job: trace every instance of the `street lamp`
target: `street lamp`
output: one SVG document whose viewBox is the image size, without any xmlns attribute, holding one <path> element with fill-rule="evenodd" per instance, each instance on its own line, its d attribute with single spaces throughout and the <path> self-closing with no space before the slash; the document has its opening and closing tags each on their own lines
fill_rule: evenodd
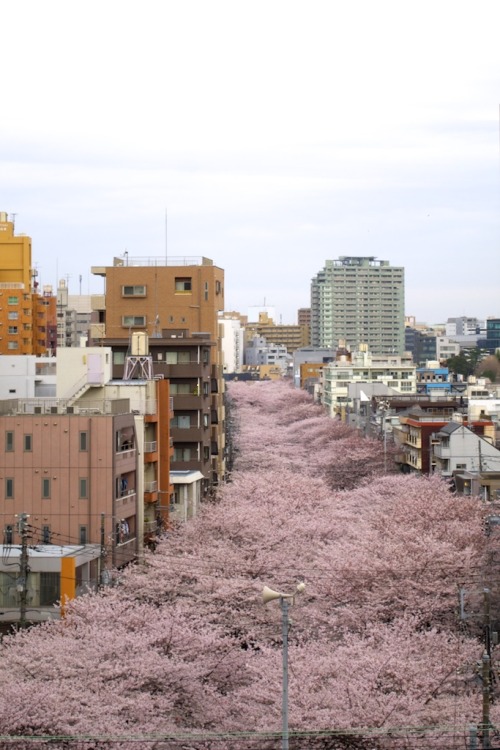
<svg viewBox="0 0 500 750">
<path fill-rule="evenodd" d="M 384 401 L 380 401 L 379 406 L 382 411 L 381 422 L 381 427 L 383 431 L 384 460 L 384 473 L 387 473 L 387 426 L 386 417 L 391 404 L 387 401 L 383 400 Z"/>
<path fill-rule="evenodd" d="M 283 654 L 282 706 L 282 750 L 288 750 L 289 745 L 288 740 L 288 635 L 289 625 L 288 610 L 290 601 L 294 604 L 295 595 L 304 591 L 306 584 L 302 582 L 297 585 L 296 590 L 293 594 L 287 594 L 275 591 L 266 586 L 263 588 L 262 595 L 264 604 L 279 598 L 282 615 L 282 632 Z"/>
</svg>

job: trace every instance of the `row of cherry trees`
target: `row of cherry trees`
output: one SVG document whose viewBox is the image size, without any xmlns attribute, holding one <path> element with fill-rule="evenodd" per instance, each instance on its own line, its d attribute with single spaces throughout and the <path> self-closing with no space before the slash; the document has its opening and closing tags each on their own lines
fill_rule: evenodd
<svg viewBox="0 0 500 750">
<path fill-rule="evenodd" d="M 235 462 L 231 480 L 193 522 L 171 530 L 144 562 L 126 570 L 115 588 L 71 603 L 66 619 L 3 639 L 0 656 L 0 734 L 19 750 L 32 747 L 29 736 L 50 737 L 57 747 L 100 748 L 214 748 L 279 747 L 281 712 L 281 613 L 277 602 L 262 604 L 262 586 L 292 592 L 301 580 L 307 585 L 291 609 L 289 707 L 292 748 L 403 747 L 438 747 L 465 747 L 469 724 L 481 722 L 482 699 L 477 667 L 483 652 L 478 602 L 488 550 L 483 521 L 484 509 L 477 499 L 454 497 L 439 479 L 385 473 L 382 442 L 363 438 L 344 425 L 329 418 L 303 393 L 283 383 L 233 383 L 229 391 L 236 428 Z M 468 593 L 462 619 L 458 605 L 460 589 Z M 492 721 L 500 720 L 498 707 L 492 704 Z"/>
</svg>

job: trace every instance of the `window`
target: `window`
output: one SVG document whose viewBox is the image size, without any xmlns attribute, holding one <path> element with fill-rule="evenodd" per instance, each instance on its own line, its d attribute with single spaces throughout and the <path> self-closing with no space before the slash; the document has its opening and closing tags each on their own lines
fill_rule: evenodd
<svg viewBox="0 0 500 750">
<path fill-rule="evenodd" d="M 8 333 L 11 334 L 17 334 L 18 332 L 18 327 L 13 325 L 9 326 L 8 327 Z"/>
<path fill-rule="evenodd" d="M 146 317 L 142 315 L 135 316 L 133 315 L 126 316 L 122 316 L 122 327 L 146 327 Z"/>
<path fill-rule="evenodd" d="M 88 537 L 87 530 L 87 526 L 82 525 L 84 526 L 80 526 L 79 531 L 79 536 L 80 544 L 85 545 L 83 544 L 87 544 Z"/>
<path fill-rule="evenodd" d="M 19 299 L 18 296 L 11 295 L 13 296 L 8 296 L 8 304 L 11 305 L 16 305 L 19 303 Z"/>
<path fill-rule="evenodd" d="M 209 426 L 209 415 L 205 413 L 204 415 L 203 413 L 203 427 L 206 428 Z"/>
<path fill-rule="evenodd" d="M 79 450 L 85 453 L 88 449 L 88 435 L 87 431 L 81 431 L 79 434 Z"/>
<path fill-rule="evenodd" d="M 24 437 L 24 451 L 27 452 L 31 452 L 32 450 L 32 435 L 30 434 L 25 434 Z"/>
<path fill-rule="evenodd" d="M 17 320 L 18 318 L 18 312 L 16 311 L 12 311 L 8 312 L 8 319 L 11 320 Z"/>
<path fill-rule="evenodd" d="M 178 352 L 174 351 L 166 351 L 166 363 L 170 365 L 183 364 L 190 364 L 190 355 L 189 351 L 182 351 Z"/>
<path fill-rule="evenodd" d="M 115 351 L 117 352 L 113 352 L 113 364 L 117 365 L 121 365 L 125 363 L 125 353 L 123 352 Z"/>
<path fill-rule="evenodd" d="M 186 448 L 178 447 L 174 449 L 174 455 L 173 460 L 179 462 L 189 461 L 191 458 L 191 448 Z"/>
<path fill-rule="evenodd" d="M 204 446 L 203 450 L 204 460 L 207 461 L 210 459 L 210 449 L 208 446 Z"/>
<path fill-rule="evenodd" d="M 5 528 L 4 537 L 4 543 L 7 544 L 12 544 L 13 542 L 13 526 L 8 524 Z"/>
<path fill-rule="evenodd" d="M 13 499 L 14 497 L 14 479 L 12 478 L 6 478 L 5 481 L 5 498 L 8 499 Z"/>
<path fill-rule="evenodd" d="M 16 341 L 9 341 L 8 344 L 7 348 L 10 350 L 13 350 L 18 349 L 18 342 Z"/>
<path fill-rule="evenodd" d="M 57 603 L 60 598 L 60 573 L 52 572 L 40 572 L 40 606 L 48 606 Z"/>
<path fill-rule="evenodd" d="M 204 289 L 204 297 L 205 301 L 208 301 L 209 295 L 209 286 L 208 282 L 205 282 Z"/>
<path fill-rule="evenodd" d="M 175 293 L 190 293 L 192 290 L 192 279 L 189 277 L 177 277 L 175 280 Z"/>
<path fill-rule="evenodd" d="M 12 431 L 6 431 L 5 436 L 5 451 L 8 452 L 12 452 L 14 449 L 14 432 Z"/>
<path fill-rule="evenodd" d="M 190 417 L 187 415 L 179 415 L 177 418 L 177 427 L 181 429 L 189 429 L 190 427 Z"/>
<path fill-rule="evenodd" d="M 50 499 L 51 495 L 51 480 L 48 478 L 42 478 L 42 499 Z"/>
<path fill-rule="evenodd" d="M 192 391 L 190 387 L 189 383 L 171 383 L 170 388 L 170 393 L 173 395 L 177 395 L 181 394 L 186 395 L 190 394 Z M 193 387 L 196 388 L 196 386 Z M 194 394 L 197 395 L 199 394 Z"/>
<path fill-rule="evenodd" d="M 88 495 L 88 482 L 86 477 L 80 477 L 79 480 L 79 498 L 82 499 L 87 499 Z"/>
<path fill-rule="evenodd" d="M 50 526 L 45 524 L 42 528 L 42 543 L 45 544 L 50 544 L 51 542 L 51 533 Z"/>
<path fill-rule="evenodd" d="M 122 286 L 122 296 L 129 297 L 146 297 L 146 285 L 130 285 L 128 286 Z"/>
</svg>

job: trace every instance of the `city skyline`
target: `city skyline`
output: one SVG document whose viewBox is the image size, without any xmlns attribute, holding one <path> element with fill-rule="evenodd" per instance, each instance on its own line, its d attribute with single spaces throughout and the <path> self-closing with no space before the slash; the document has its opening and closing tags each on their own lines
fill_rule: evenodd
<svg viewBox="0 0 500 750">
<path fill-rule="evenodd" d="M 320 1 L 309 4 L 256 2 L 249 8 L 221 0 L 209 4 L 152 3 L 139 14 L 133 3 L 67 4 L 55 0 L 42 7 L 33 2 L 3 10 L 5 34 L 0 52 L 6 104 L 0 125 L 0 210 L 15 214 L 16 231 L 33 237 L 33 260 L 43 286 L 67 279 L 70 294 L 102 292 L 102 287 L 89 271 L 92 265 L 111 265 L 115 256 L 208 257 L 226 272 L 226 310 L 244 310 L 264 304 L 275 308 L 277 322 L 296 323 L 297 308 L 310 306 L 310 282 L 327 261 L 342 256 L 371 256 L 405 268 L 406 290 L 405 313 L 432 324 L 463 315 L 478 317 L 500 316 L 497 279 L 500 268 L 500 192 L 499 113 L 500 55 L 495 32 L 500 13 L 497 2 L 423 2 L 406 5 L 389 0 L 348 4 Z"/>
</svg>

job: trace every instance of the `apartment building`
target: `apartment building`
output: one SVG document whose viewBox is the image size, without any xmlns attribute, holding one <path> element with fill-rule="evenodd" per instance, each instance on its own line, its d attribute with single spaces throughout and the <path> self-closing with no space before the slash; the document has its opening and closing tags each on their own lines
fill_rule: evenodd
<svg viewBox="0 0 500 750">
<path fill-rule="evenodd" d="M 75 411 L 79 410 L 91 414 L 102 409 L 128 411 L 133 415 L 136 443 L 139 457 L 136 476 L 138 547 L 140 553 L 143 544 L 149 544 L 156 536 L 158 531 L 168 527 L 170 519 L 169 515 L 173 492 L 169 474 L 173 451 L 170 426 L 173 416 L 173 404 L 168 380 L 154 377 L 150 358 L 140 353 L 147 347 L 142 340 L 145 334 L 139 333 L 134 336 L 131 352 L 127 353 L 123 377 L 113 379 L 112 350 L 107 347 L 85 348 L 62 348 L 58 355 L 59 371 L 57 380 L 59 397 Z"/>
<path fill-rule="evenodd" d="M 351 350 L 356 350 L 364 342 L 373 354 L 401 354 L 405 351 L 404 336 L 404 268 L 393 267 L 385 260 L 377 261 L 375 257 L 360 257 L 342 256 L 335 260 L 327 260 L 323 269 L 311 280 L 311 345 L 318 347 L 335 347 L 339 339 L 344 339 Z"/>
<path fill-rule="evenodd" d="M 66 281 L 64 279 L 59 281 L 57 289 L 57 347 L 72 347 L 81 346 L 83 341 L 88 340 L 91 321 L 91 314 L 92 312 L 90 295 L 70 295 Z"/>
<path fill-rule="evenodd" d="M 219 317 L 219 326 L 221 334 L 222 346 L 222 358 L 224 374 L 237 373 L 241 372 L 243 364 L 244 352 L 244 328 L 239 315 L 227 313 Z"/>
<path fill-rule="evenodd" d="M 207 430 L 210 436 L 209 446 L 210 476 L 206 477 L 206 467 L 202 472 L 209 483 L 208 492 L 225 479 L 225 438 L 223 359 L 218 315 L 224 309 L 224 271 L 213 264 L 212 260 L 205 258 L 132 258 L 127 255 L 123 258 L 115 258 L 113 266 L 92 267 L 92 274 L 104 277 L 105 285 L 104 295 L 94 295 L 92 301 L 94 320 L 91 326 L 91 342 L 112 347 L 122 357 L 134 331 L 148 333 L 150 349 L 155 349 L 157 340 L 163 342 L 165 356 L 169 347 L 173 358 L 181 353 L 183 339 L 195 337 L 200 345 L 200 337 L 213 343 L 207 349 L 210 372 L 210 378 L 199 382 L 210 401 L 208 414 L 196 404 L 192 410 L 204 415 L 201 430 Z M 174 416 L 186 416 L 182 410 L 177 414 L 179 402 L 176 396 L 198 396 L 194 391 L 189 394 L 190 380 L 199 379 L 199 375 L 187 374 L 183 382 L 173 382 Z M 192 464 L 194 450 L 185 451 L 185 444 L 176 444 L 177 434 L 174 438 L 174 469 L 179 469 L 178 463 Z M 201 439 L 197 441 L 196 463 L 204 463 L 205 443 Z M 161 374 L 161 366 L 157 357 L 153 356 L 155 374 Z M 191 364 L 191 352 L 184 351 L 181 357 L 188 357 Z M 198 456 L 198 448 L 203 445 L 202 460 Z M 178 357 L 177 362 L 180 367 L 183 363 Z"/>
<path fill-rule="evenodd" d="M 31 355 L 40 355 L 56 351 L 56 306 L 51 287 L 47 286 L 40 292 L 35 270 L 32 265 L 32 247 L 31 238 L 23 234 L 15 234 L 14 222 L 10 221 L 6 212 L 0 212 L 0 354 Z"/>
<path fill-rule="evenodd" d="M 14 399 L 0 401 L 0 492 L 2 525 L 5 530 L 14 524 L 16 517 L 23 513 L 29 513 L 33 543 L 67 545 L 104 544 L 109 551 L 107 566 L 120 566 L 135 558 L 138 552 L 138 521 L 137 472 L 138 455 L 134 417 L 127 402 L 109 404 L 94 402 L 92 407 L 70 406 L 67 401 L 55 399 Z"/>
<path fill-rule="evenodd" d="M 271 319 L 267 313 L 261 312 L 257 323 L 248 323 L 245 328 L 245 339 L 247 344 L 257 337 L 265 338 L 268 344 L 283 348 L 290 354 L 300 348 L 308 345 L 309 341 L 309 327 L 306 325 L 293 325 L 277 324 Z"/>
<path fill-rule="evenodd" d="M 339 415 L 345 419 L 346 410 L 353 408 L 353 401 L 349 394 L 349 385 L 357 383 L 377 383 L 401 394 L 416 392 L 416 368 L 410 355 L 376 355 L 368 351 L 366 344 L 361 344 L 358 351 L 350 352 L 345 345 L 342 341 L 335 360 L 326 364 L 322 370 L 322 389 L 321 400 L 331 417 Z"/>
<path fill-rule="evenodd" d="M 216 463 L 219 447 L 218 434 L 222 418 L 219 408 L 218 378 L 212 378 L 211 351 L 218 345 L 208 334 L 196 333 L 190 336 L 188 329 L 163 330 L 162 338 L 149 338 L 143 345 L 144 354 L 136 356 L 139 372 L 129 372 L 129 343 L 121 339 L 108 339 L 108 344 L 112 352 L 112 376 L 115 387 L 123 382 L 135 383 L 137 376 L 144 377 L 149 374 L 140 371 L 145 359 L 149 357 L 151 370 L 149 377 L 168 384 L 172 403 L 172 415 L 170 421 L 170 435 L 174 446 L 169 469 L 173 472 L 199 472 L 203 478 L 202 495 L 206 496 L 217 482 Z M 133 337 L 142 335 L 136 332 Z"/>
</svg>

